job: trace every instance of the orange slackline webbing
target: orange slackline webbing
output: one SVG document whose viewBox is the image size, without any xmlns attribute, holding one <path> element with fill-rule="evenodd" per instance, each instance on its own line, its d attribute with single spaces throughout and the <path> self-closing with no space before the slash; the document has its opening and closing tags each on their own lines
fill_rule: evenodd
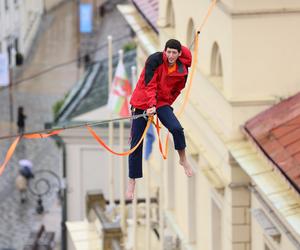
<svg viewBox="0 0 300 250">
<path fill-rule="evenodd" d="M 39 139 L 46 138 L 51 136 L 56 135 L 63 131 L 65 129 L 59 129 L 61 130 L 57 130 L 50 132 L 52 133 L 39 133 L 27 134 L 20 136 L 17 137 L 14 141 L 9 148 L 4 161 L 2 165 L 0 167 L 0 176 L 1 176 L 5 169 L 7 164 L 11 158 L 18 144 L 22 138 L 31 139 Z M 139 141 L 137 145 L 130 150 L 126 152 L 119 153 L 114 151 L 106 145 L 104 141 L 99 137 L 96 134 L 92 128 L 88 125 L 86 125 L 86 127 L 96 140 L 106 149 L 110 152 L 116 155 L 123 156 L 129 155 L 130 154 L 136 150 L 143 140 L 150 125 L 153 121 L 153 117 L 149 117 L 147 124 L 142 136 Z"/>
<path fill-rule="evenodd" d="M 7 164 L 11 158 L 18 144 L 22 138 L 30 139 L 41 138 L 45 138 L 49 137 L 53 135 L 55 135 L 61 132 L 63 130 L 55 130 L 57 131 L 52 131 L 52 132 L 47 134 L 41 133 L 33 134 L 29 134 L 21 136 L 18 136 L 14 141 L 9 148 L 9 149 L 5 157 L 4 163 L 0 166 L 0 176 L 1 176 L 5 169 Z"/>
<path fill-rule="evenodd" d="M 198 49 L 198 36 L 211 13 L 216 3 L 216 0 L 214 0 L 211 4 L 205 17 L 200 27 L 197 31 L 195 37 L 195 44 L 193 54 L 193 60 L 191 72 L 188 83 L 188 85 L 184 99 L 183 103 L 178 113 L 178 117 L 182 114 L 188 100 L 197 63 Z M 35 139 L 46 138 L 58 134 L 64 130 L 55 130 L 48 134 L 42 133 L 27 134 L 22 136 L 18 136 L 11 145 L 5 157 L 4 163 L 0 167 L 0 176 L 1 176 L 7 164 L 11 158 L 21 138 L 31 139 Z M 115 152 L 106 145 L 102 139 L 98 137 L 94 131 L 92 130 L 90 126 L 86 125 L 86 126 L 89 131 L 99 143 L 109 151 L 114 154 L 122 156 L 128 155 L 134 151 L 140 144 L 143 140 L 150 125 L 153 121 L 153 117 L 149 117 L 147 125 L 140 140 L 137 145 L 130 150 L 126 152 L 120 153 Z M 168 158 L 167 157 L 168 145 L 169 132 L 168 132 L 165 145 L 165 153 L 163 152 L 162 143 L 160 138 L 160 134 L 159 130 L 160 130 L 158 119 L 157 118 L 156 128 L 159 140 L 159 145 L 160 151 L 164 159 Z"/>
<path fill-rule="evenodd" d="M 199 44 L 198 46 L 199 39 L 199 35 L 212 12 L 216 4 L 216 0 L 214 0 L 210 5 L 208 9 L 207 13 L 202 22 L 198 30 L 196 31 L 194 43 L 193 57 L 191 71 L 189 77 L 188 83 L 183 102 L 177 114 L 178 117 L 181 116 L 186 106 L 190 93 L 195 72 L 197 63 L 198 63 L 198 52 Z M 163 151 L 162 144 L 159 133 L 160 128 L 159 128 L 158 124 L 158 120 L 157 118 L 156 127 L 159 142 L 159 146 L 162 157 L 165 159 L 167 158 L 168 149 L 168 145 L 169 131 L 168 132 L 165 143 L 165 149 L 163 153 Z"/>
<path fill-rule="evenodd" d="M 138 143 L 132 148 L 129 151 L 123 152 L 120 153 L 113 150 L 108 146 L 105 143 L 95 132 L 90 126 L 86 125 L 87 128 L 92 135 L 99 143 L 100 144 L 106 149 L 113 154 L 121 156 L 126 156 L 130 154 L 135 151 L 142 142 L 144 138 L 146 135 L 148 129 L 153 120 L 153 118 L 151 115 L 148 119 L 148 121 L 145 129 Z"/>
<path fill-rule="evenodd" d="M 51 136 L 56 135 L 62 132 L 64 130 L 60 129 L 62 130 L 55 130 L 49 133 L 43 133 L 27 134 L 22 136 L 22 138 L 31 139 L 38 139 L 47 138 Z"/>
<path fill-rule="evenodd" d="M 22 137 L 17 137 L 11 145 L 7 153 L 3 164 L 1 165 L 0 170 L 0 175 L 2 175 L 3 171 L 4 171 L 6 166 L 13 154 L 17 145 L 21 138 Z"/>
</svg>

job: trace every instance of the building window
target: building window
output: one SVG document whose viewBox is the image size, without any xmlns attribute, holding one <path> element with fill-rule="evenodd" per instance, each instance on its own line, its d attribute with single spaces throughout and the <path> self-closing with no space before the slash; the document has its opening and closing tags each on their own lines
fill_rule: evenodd
<svg viewBox="0 0 300 250">
<path fill-rule="evenodd" d="M 223 77 L 222 61 L 220 52 L 218 44 L 215 42 L 213 45 L 212 51 L 211 62 L 211 76 Z"/>
<path fill-rule="evenodd" d="M 9 47 L 8 45 L 7 50 L 8 55 L 9 65 L 11 65 L 11 60 L 12 62 L 11 57 L 11 53 L 12 55 L 11 51 L 12 49 L 10 45 Z"/>
<path fill-rule="evenodd" d="M 8 0 L 5 0 L 5 10 L 8 10 L 9 8 Z"/>
<path fill-rule="evenodd" d="M 190 19 L 188 23 L 187 32 L 187 37 L 186 42 L 187 46 L 189 46 L 191 50 L 194 45 L 195 33 L 195 28 L 194 23 L 192 19 Z"/>
<path fill-rule="evenodd" d="M 265 246 L 264 250 L 272 250 L 266 243 Z"/>
<path fill-rule="evenodd" d="M 17 37 L 14 41 L 14 44 L 16 52 L 19 52 L 19 41 Z"/>
<path fill-rule="evenodd" d="M 200 212 L 197 208 L 198 201 L 197 196 L 197 184 L 196 177 L 194 177 L 188 179 L 188 207 L 187 205 L 188 211 L 188 226 L 189 230 L 188 235 L 188 242 L 191 244 L 197 244 L 197 232 L 198 234 L 197 227 L 197 220 L 198 220 L 197 216 L 197 212 Z M 194 169 L 198 166 L 194 165 Z"/>
<path fill-rule="evenodd" d="M 212 250 L 221 250 L 222 248 L 222 214 L 221 209 L 217 204 L 213 198 L 212 200 L 212 218 L 212 225 L 211 229 L 212 241 Z"/>
<path fill-rule="evenodd" d="M 211 58 L 210 78 L 211 81 L 218 89 L 223 90 L 223 72 L 222 59 L 219 47 L 217 43 L 215 42 L 213 45 L 212 49 Z"/>
<path fill-rule="evenodd" d="M 173 5 L 171 0 L 169 0 L 167 9 L 167 23 L 170 28 L 175 28 L 175 18 Z"/>
<path fill-rule="evenodd" d="M 175 200 L 176 197 L 174 193 L 175 187 L 175 174 L 174 167 L 176 166 L 175 161 L 174 150 L 168 150 L 167 172 L 167 188 L 168 192 L 167 201 L 167 208 L 171 210 L 175 209 L 174 208 Z M 170 146 L 169 148 L 171 148 Z"/>
</svg>

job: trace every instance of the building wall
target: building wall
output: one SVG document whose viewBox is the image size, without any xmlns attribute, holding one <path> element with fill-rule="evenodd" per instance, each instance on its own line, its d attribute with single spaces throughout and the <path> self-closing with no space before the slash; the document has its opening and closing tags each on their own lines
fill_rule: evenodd
<svg viewBox="0 0 300 250">
<path fill-rule="evenodd" d="M 263 1 L 256 0 L 250 2 L 246 0 L 222 0 L 221 2 L 228 8 L 232 9 L 234 11 L 248 11 L 246 12 L 253 11 L 270 11 L 274 10 L 291 9 L 299 9 L 300 5 L 298 1 L 296 0 L 280 2 L 275 0 Z"/>
<path fill-rule="evenodd" d="M 167 160 L 172 162 L 174 173 L 169 170 L 165 173 L 173 188 L 175 195 L 171 194 L 171 188 L 166 185 L 166 212 L 173 218 L 166 221 L 166 227 L 177 230 L 185 249 L 232 250 L 266 249 L 255 247 L 261 244 L 263 235 L 254 223 L 251 212 L 252 206 L 251 194 L 247 187 L 250 181 L 249 177 L 245 174 L 229 155 L 227 147 L 228 142 L 244 138 L 239 128 L 246 120 L 276 103 L 280 97 L 294 94 L 299 91 L 296 84 L 300 79 L 295 67 L 300 58 L 298 47 L 300 35 L 296 28 L 300 21 L 298 1 L 287 1 L 279 3 L 278 1 L 231 1 L 219 1 L 200 35 L 198 58 L 199 59 L 188 104 L 180 120 L 183 124 L 188 141 L 188 151 L 196 154 L 196 161 L 189 157 L 197 171 L 194 180 L 187 179 L 178 163 L 177 155 L 172 156 Z M 211 1 L 196 1 L 164 0 L 160 2 L 159 23 L 161 48 L 168 38 L 175 37 L 185 44 L 189 41 L 187 32 L 191 22 L 198 28 Z M 221 59 L 222 70 L 220 75 L 213 75 L 213 50 L 217 46 Z M 288 238 L 282 241 L 282 249 L 292 249 Z M 179 107 L 183 99 L 181 96 L 175 105 L 175 111 Z M 195 207 L 195 213 L 190 207 Z M 191 234 L 196 231 L 196 237 Z M 194 199 L 189 196 L 192 192 Z M 192 221 L 190 214 L 194 216 Z"/>
<path fill-rule="evenodd" d="M 300 22 L 300 16 L 298 12 L 297 13 L 285 14 L 279 13 L 251 16 L 243 16 L 234 18 L 232 23 L 233 31 L 233 48 L 232 53 L 233 57 L 232 64 L 232 86 L 231 90 L 233 99 L 241 97 L 246 99 L 265 98 L 278 96 L 285 97 L 292 95 L 299 90 L 298 85 L 300 78 L 295 65 L 299 62 L 300 56 L 300 52 L 297 48 L 300 41 L 300 36 L 298 33 L 294 34 Z M 278 33 L 279 29 L 282 32 Z"/>
<path fill-rule="evenodd" d="M 32 0 L 25 3 L 24 1 L 24 5 L 22 19 L 22 23 L 26 24 L 22 26 L 22 36 L 22 40 L 21 45 L 20 52 L 24 54 L 25 57 L 27 57 L 30 51 L 30 49 L 36 36 L 40 26 L 41 20 L 44 10 L 44 2 L 39 0 Z"/>
<path fill-rule="evenodd" d="M 74 221 L 83 220 L 86 218 L 85 203 L 86 205 L 85 199 L 88 191 L 102 190 L 105 198 L 109 199 L 109 182 L 108 175 L 109 177 L 108 155 L 107 151 L 90 135 L 86 129 L 79 129 L 64 133 L 63 138 L 66 144 L 66 150 L 67 160 L 66 158 L 67 184 L 68 193 L 67 196 L 67 209 L 68 221 Z M 124 157 L 115 157 L 113 162 L 114 166 L 114 188 L 115 192 L 114 195 L 115 199 L 120 199 L 120 161 L 127 159 Z M 107 136 L 108 132 L 107 129 L 101 128 L 103 129 L 95 129 L 95 131 L 103 140 L 107 142 Z M 119 151 L 119 142 L 118 131 L 116 131 L 112 148 Z M 128 135 L 129 131 L 125 130 L 125 134 Z M 125 143 L 129 138 L 125 138 Z"/>
<path fill-rule="evenodd" d="M 0 24 L 1 22 L 0 31 L 1 52 L 7 52 L 7 50 L 9 46 L 13 46 L 15 42 L 15 39 L 21 40 L 20 27 L 20 7 L 23 5 L 20 3 L 15 4 L 13 1 L 1 1 L 0 6 Z"/>
<path fill-rule="evenodd" d="M 277 216 L 274 210 L 272 211 L 267 207 L 259 200 L 255 194 L 252 194 L 251 197 L 252 207 L 252 211 L 259 209 L 263 211 L 267 219 L 271 222 L 273 227 L 278 231 L 280 235 L 280 239 L 276 239 L 269 234 L 266 227 L 265 229 L 263 224 L 267 225 L 265 223 L 261 224 L 262 220 L 257 219 L 252 213 L 251 219 L 252 229 L 251 227 L 252 233 L 252 249 L 259 250 L 271 249 L 282 250 L 288 249 L 293 250 L 299 249 L 293 242 L 293 241 L 290 237 L 288 228 L 284 227 L 284 223 L 279 223 L 275 216 Z"/>
<path fill-rule="evenodd" d="M 49 11 L 60 4 L 66 1 L 67 0 L 45 0 L 45 6 L 44 4 L 45 11 Z"/>
<path fill-rule="evenodd" d="M 24 55 L 27 56 L 30 48 L 32 44 L 34 37 L 36 36 L 43 12 L 43 1 L 37 0 L 23 1 L 19 0 L 17 1 L 1 1 L 0 4 L 0 44 L 1 42 L 0 51 L 2 53 L 10 53 L 13 48 Z"/>
<path fill-rule="evenodd" d="M 211 205 L 211 197 L 210 193 L 211 189 L 207 180 L 206 177 L 198 173 L 196 177 L 197 182 L 196 191 L 197 195 L 196 196 L 196 205 L 196 209 L 197 213 L 196 224 L 197 228 L 196 230 L 197 234 L 197 238 L 196 243 L 197 247 L 196 249 L 211 249 L 212 239 L 211 241 L 212 233 L 211 235 L 212 228 Z M 197 172 L 199 172 L 199 168 Z"/>
</svg>

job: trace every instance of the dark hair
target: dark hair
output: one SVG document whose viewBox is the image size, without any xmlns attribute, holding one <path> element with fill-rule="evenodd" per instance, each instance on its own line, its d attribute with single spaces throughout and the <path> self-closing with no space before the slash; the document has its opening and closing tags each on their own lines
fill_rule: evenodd
<svg viewBox="0 0 300 250">
<path fill-rule="evenodd" d="M 175 39 L 171 39 L 167 41 L 165 45 L 165 49 L 163 50 L 167 50 L 167 48 L 175 49 L 179 52 L 181 52 L 181 43 L 177 40 Z"/>
</svg>

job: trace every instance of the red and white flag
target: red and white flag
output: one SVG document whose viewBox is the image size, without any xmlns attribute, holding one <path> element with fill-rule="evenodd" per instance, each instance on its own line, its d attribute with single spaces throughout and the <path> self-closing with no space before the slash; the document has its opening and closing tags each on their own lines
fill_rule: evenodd
<svg viewBox="0 0 300 250">
<path fill-rule="evenodd" d="M 120 116 L 125 117 L 130 115 L 129 102 L 129 98 L 131 94 L 132 90 L 132 88 L 127 76 L 126 72 L 125 67 L 122 60 L 119 60 L 113 81 L 110 94 L 109 97 L 108 105 L 114 112 Z"/>
</svg>

